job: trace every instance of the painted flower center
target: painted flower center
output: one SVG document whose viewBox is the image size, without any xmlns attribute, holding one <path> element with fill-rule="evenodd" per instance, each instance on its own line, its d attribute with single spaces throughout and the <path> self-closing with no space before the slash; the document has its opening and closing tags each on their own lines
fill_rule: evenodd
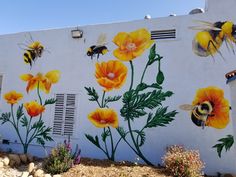
<svg viewBox="0 0 236 177">
<path fill-rule="evenodd" d="M 100 120 L 100 123 L 104 124 L 108 123 L 104 120 Z"/>
<path fill-rule="evenodd" d="M 136 47 L 135 43 L 128 43 L 126 47 L 126 48 L 128 51 L 132 51 L 136 50 L 137 47 Z"/>
<path fill-rule="evenodd" d="M 115 74 L 113 73 L 108 73 L 107 76 L 109 79 L 114 79 L 115 78 Z"/>
</svg>

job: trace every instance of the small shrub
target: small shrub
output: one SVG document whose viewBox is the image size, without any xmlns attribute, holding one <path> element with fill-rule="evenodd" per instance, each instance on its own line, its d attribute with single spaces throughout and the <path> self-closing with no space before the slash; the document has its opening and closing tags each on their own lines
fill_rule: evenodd
<svg viewBox="0 0 236 177">
<path fill-rule="evenodd" d="M 72 153 L 72 149 L 71 147 L 70 140 L 67 142 L 65 139 L 64 143 L 52 149 L 51 153 L 47 159 L 43 162 L 43 167 L 46 172 L 52 174 L 59 174 L 68 171 L 73 165 L 81 163 L 80 162 L 80 154 L 81 150 L 78 147 L 78 145 L 76 145 L 76 149 L 74 153 Z"/>
<path fill-rule="evenodd" d="M 204 163 L 201 161 L 199 151 L 195 150 L 187 150 L 182 146 L 175 145 L 173 146 L 167 147 L 166 153 L 163 158 L 163 162 L 166 169 L 171 175 L 178 177 L 197 177 L 202 176 L 202 170 L 204 167 Z"/>
<path fill-rule="evenodd" d="M 43 167 L 46 172 L 52 174 L 59 174 L 67 171 L 72 167 L 73 161 L 71 157 L 70 153 L 64 145 L 59 145 L 59 146 L 53 149 L 52 149 L 51 153 L 47 159 L 43 162 Z"/>
</svg>

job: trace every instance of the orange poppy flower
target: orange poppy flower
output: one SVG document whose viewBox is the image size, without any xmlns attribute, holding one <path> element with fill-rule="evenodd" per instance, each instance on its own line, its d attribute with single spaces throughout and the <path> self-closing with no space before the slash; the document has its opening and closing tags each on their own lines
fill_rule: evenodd
<svg viewBox="0 0 236 177">
<path fill-rule="evenodd" d="M 17 102 L 23 98 L 23 94 L 19 93 L 17 93 L 17 92 L 13 90 L 14 91 L 7 92 L 9 93 L 4 94 L 4 98 L 7 102 L 8 104 L 12 104 L 12 105 L 17 103 Z"/>
<path fill-rule="evenodd" d="M 35 117 L 41 114 L 45 109 L 45 107 L 41 105 L 37 102 L 36 101 L 32 101 L 28 103 L 23 104 L 25 105 L 24 106 L 29 116 L 34 117 Z"/>
<path fill-rule="evenodd" d="M 38 85 L 39 83 L 39 88 L 45 92 L 45 93 L 49 93 L 51 88 L 51 85 L 57 83 L 59 80 L 60 76 L 60 72 L 57 70 L 54 70 L 50 71 L 44 75 L 42 73 L 38 73 L 34 76 L 31 74 L 24 74 L 19 77 L 24 81 L 28 82 L 26 89 L 27 93 L 32 90 L 36 88 Z"/>
<path fill-rule="evenodd" d="M 96 67 L 95 76 L 97 78 L 97 82 L 103 87 L 105 91 L 109 91 L 115 88 L 116 89 L 120 88 L 125 82 L 126 80 L 128 68 L 121 62 L 116 60 L 111 60 L 107 62 L 96 63 Z"/>
<path fill-rule="evenodd" d="M 142 28 L 142 29 L 137 30 L 129 33 L 123 32 L 118 33 L 114 38 L 113 41 L 118 47 L 117 49 L 113 51 L 113 55 L 117 58 L 123 61 L 129 61 L 143 54 L 144 51 L 152 45 L 154 41 L 152 40 L 151 39 L 151 34 L 146 29 Z"/>
<path fill-rule="evenodd" d="M 93 112 L 92 112 L 88 115 L 88 119 L 92 122 L 93 125 L 99 128 L 104 128 L 110 126 L 114 127 L 112 128 L 117 128 L 118 126 L 118 116 L 116 112 L 112 109 L 106 108 L 98 108 Z"/>
<path fill-rule="evenodd" d="M 207 119 L 205 125 L 208 126 L 220 129 L 224 128 L 228 125 L 229 121 L 229 108 L 230 108 L 228 100 L 224 98 L 224 91 L 221 89 L 216 87 L 210 86 L 211 87 L 203 88 L 197 90 L 195 98 L 192 103 L 193 106 L 198 105 L 206 101 L 210 102 L 211 103 L 213 108 L 211 114 Z"/>
</svg>

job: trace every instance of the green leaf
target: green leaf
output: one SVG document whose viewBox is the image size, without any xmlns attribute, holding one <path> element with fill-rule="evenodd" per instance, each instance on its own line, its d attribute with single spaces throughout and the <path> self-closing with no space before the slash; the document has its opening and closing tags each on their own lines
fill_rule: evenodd
<svg viewBox="0 0 236 177">
<path fill-rule="evenodd" d="M 148 85 L 144 83 L 139 83 L 141 84 L 137 85 L 136 90 L 137 92 L 145 90 L 147 87 L 148 89 Z"/>
<path fill-rule="evenodd" d="M 136 92 L 139 92 L 144 90 L 148 88 L 162 89 L 162 87 L 156 83 L 152 84 L 153 85 L 148 85 L 145 83 L 142 83 L 138 84 L 136 88 Z"/>
<path fill-rule="evenodd" d="M 58 99 L 52 98 L 50 99 L 46 99 L 44 105 L 53 104 L 55 104 L 57 100 Z"/>
<path fill-rule="evenodd" d="M 175 116 L 178 113 L 175 110 L 170 112 L 167 112 L 168 107 L 162 107 L 158 108 L 154 116 L 152 118 L 152 116 L 150 113 L 147 120 L 147 125 L 146 123 L 145 128 L 151 128 L 159 126 L 164 127 L 168 124 L 172 122 L 173 121 Z"/>
<path fill-rule="evenodd" d="M 154 82 L 151 86 L 150 84 L 150 87 L 158 89 L 162 89 L 162 88 L 159 84 L 155 83 Z"/>
<path fill-rule="evenodd" d="M 122 138 L 125 138 L 126 134 L 126 133 L 123 127 L 118 127 L 117 130 Z"/>
<path fill-rule="evenodd" d="M 96 91 L 93 87 L 84 87 L 87 91 L 89 93 L 86 93 L 90 96 L 89 100 L 92 101 L 98 101 L 99 97 Z"/>
<path fill-rule="evenodd" d="M 221 154 L 224 147 L 225 149 L 225 151 L 231 150 L 229 149 L 233 146 L 234 142 L 234 137 L 231 135 L 227 135 L 226 138 L 222 138 L 217 141 L 221 143 L 219 143 L 213 146 L 212 148 L 216 148 L 217 152 L 219 157 L 221 158 Z"/>
<path fill-rule="evenodd" d="M 146 139 L 146 135 L 145 135 L 144 131 L 134 130 L 134 133 L 135 131 L 138 135 L 137 136 L 137 142 L 136 142 L 140 148 L 143 144 L 144 144 Z"/>
<path fill-rule="evenodd" d="M 0 118 L 1 122 L 2 120 L 1 124 L 3 124 L 9 121 L 10 121 L 11 115 L 11 113 L 9 112 L 7 113 L 2 113 L 1 117 Z"/>
<path fill-rule="evenodd" d="M 96 135 L 94 139 L 91 135 L 87 134 L 85 134 L 86 138 L 96 146 L 99 148 L 101 148 L 101 145 L 100 147 L 98 136 Z"/>
<path fill-rule="evenodd" d="M 31 129 L 36 129 L 34 128 L 41 129 L 39 128 L 43 127 L 44 124 L 42 120 L 40 120 L 36 122 L 32 125 Z"/>
<path fill-rule="evenodd" d="M 43 138 L 39 137 L 36 139 L 36 142 L 44 147 L 45 145 L 45 140 L 44 142 Z"/>
<path fill-rule="evenodd" d="M 29 122 L 27 117 L 25 116 L 23 116 L 23 117 L 20 121 L 23 127 L 29 126 L 28 125 Z"/>
<path fill-rule="evenodd" d="M 134 90 L 130 90 L 123 95 L 123 100 L 122 100 L 124 104 L 120 111 L 121 115 L 121 116 L 125 118 L 125 120 L 131 119 L 132 120 L 141 116 L 143 116 L 147 114 L 144 108 L 153 109 L 157 107 L 160 106 L 162 101 L 165 101 L 166 97 L 168 97 L 173 93 L 169 91 L 168 92 L 164 92 L 160 90 L 153 90 L 152 92 L 148 92 L 140 94 L 138 93 Z"/>
<path fill-rule="evenodd" d="M 107 130 L 101 134 L 102 140 L 104 143 L 106 139 L 109 135 L 110 137 L 110 133 L 109 130 Z"/>
<path fill-rule="evenodd" d="M 159 71 L 156 77 L 156 80 L 157 84 L 161 85 L 164 81 L 164 75 L 162 71 Z"/>
<path fill-rule="evenodd" d="M 148 65 L 151 65 L 153 63 L 156 56 L 156 44 L 154 44 L 150 49 L 149 58 Z"/>
<path fill-rule="evenodd" d="M 119 100 L 122 96 L 112 96 L 114 97 L 108 96 L 105 100 L 105 105 L 110 102 L 114 102 Z"/>
<path fill-rule="evenodd" d="M 24 115 L 23 110 L 23 104 L 21 104 L 18 108 L 16 114 L 16 116 L 18 120 Z"/>
</svg>

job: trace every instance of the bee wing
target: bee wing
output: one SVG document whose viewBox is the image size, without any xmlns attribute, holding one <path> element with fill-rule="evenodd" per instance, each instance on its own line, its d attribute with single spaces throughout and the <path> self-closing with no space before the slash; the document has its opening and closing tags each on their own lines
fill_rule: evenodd
<svg viewBox="0 0 236 177">
<path fill-rule="evenodd" d="M 18 45 L 17 43 L 18 47 L 24 50 L 27 50 L 29 48 L 26 44 L 22 43 L 18 43 Z"/>
<path fill-rule="evenodd" d="M 97 45 L 104 45 L 106 42 L 106 34 L 102 33 L 103 34 L 99 34 L 101 35 L 99 36 L 97 41 Z"/>
<path fill-rule="evenodd" d="M 232 51 L 234 55 L 235 54 L 234 47 L 229 37 L 226 36 L 225 40 L 226 38 L 225 43 L 226 41 L 226 48 L 227 46 L 228 50 L 230 50 L 229 47 L 229 45 Z"/>
<path fill-rule="evenodd" d="M 182 104 L 184 105 L 180 105 L 179 108 L 186 111 L 190 111 L 194 109 L 194 106 L 189 104 Z"/>
<path fill-rule="evenodd" d="M 207 30 L 221 31 L 221 29 L 216 27 L 204 26 L 190 26 L 189 29 L 202 31 Z"/>
<path fill-rule="evenodd" d="M 197 30 L 208 30 L 221 31 L 221 28 L 218 28 L 213 25 L 215 24 L 210 22 L 198 20 L 195 20 L 193 21 L 199 23 L 203 26 L 195 26 L 189 27 L 190 29 Z"/>
</svg>

